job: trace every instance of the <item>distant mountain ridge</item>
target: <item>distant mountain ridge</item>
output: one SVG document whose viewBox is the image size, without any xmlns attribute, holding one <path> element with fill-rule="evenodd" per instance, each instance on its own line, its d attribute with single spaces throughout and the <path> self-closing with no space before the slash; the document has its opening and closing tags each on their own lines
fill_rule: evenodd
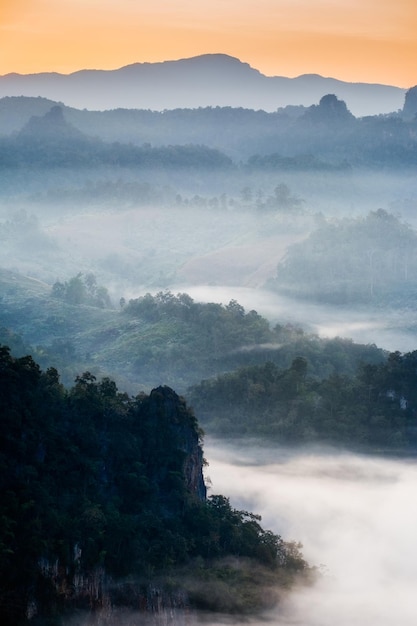
<svg viewBox="0 0 417 626">
<path fill-rule="evenodd" d="M 417 121 L 412 119 L 414 108 L 411 88 L 406 95 L 407 111 L 384 116 L 354 117 L 344 102 L 331 93 L 322 97 L 318 105 L 284 107 L 275 112 L 227 107 L 213 107 L 157 111 L 120 109 L 101 111 L 77 110 L 46 99 L 21 96 L 0 98 L 0 167 L 19 168 L 24 164 L 39 168 L 62 166 L 81 166 L 116 165 L 129 168 L 144 167 L 153 169 L 204 168 L 208 171 L 234 169 L 246 161 L 249 169 L 308 170 L 371 166 L 401 168 L 414 168 L 417 162 L 417 144 L 412 138 L 416 135 Z"/>
<path fill-rule="evenodd" d="M 394 86 L 363 83 L 350 83 L 314 74 L 308 74 L 290 78 L 280 76 L 268 77 L 237 58 L 224 54 L 206 54 L 184 59 L 154 63 L 136 63 L 113 70 L 82 70 L 66 75 L 55 73 L 44 73 L 25 75 L 12 73 L 0 77 L 0 97 L 11 96 L 45 97 L 80 109 L 105 110 L 118 108 L 149 109 L 159 111 L 167 109 L 215 106 L 229 106 L 272 111 L 288 105 L 300 105 L 309 106 L 316 103 L 326 94 L 333 93 L 339 98 L 345 100 L 351 112 L 356 116 L 372 115 L 393 112 L 403 107 L 406 90 Z"/>
</svg>

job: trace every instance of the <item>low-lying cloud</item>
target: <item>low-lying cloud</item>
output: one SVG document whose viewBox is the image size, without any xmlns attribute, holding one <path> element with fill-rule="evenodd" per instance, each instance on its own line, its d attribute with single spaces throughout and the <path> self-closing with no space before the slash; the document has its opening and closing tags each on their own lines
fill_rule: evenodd
<svg viewBox="0 0 417 626">
<path fill-rule="evenodd" d="M 273 324 L 278 323 L 283 324 L 287 323 L 298 324 L 322 337 L 332 338 L 336 337 L 349 338 L 359 343 L 374 344 L 385 350 L 407 352 L 417 349 L 417 336 L 412 330 L 416 321 L 413 312 L 408 310 L 405 316 L 401 311 L 381 312 L 374 310 L 331 306 L 291 299 L 269 291 L 244 287 L 197 285 L 176 285 L 170 289 L 175 293 L 179 291 L 186 292 L 197 301 L 208 302 L 219 302 L 226 304 L 232 299 L 237 300 L 248 311 L 254 309 L 269 320 Z"/>
<path fill-rule="evenodd" d="M 415 626 L 417 619 L 417 606 L 414 599 L 417 582 L 417 501 L 414 496 L 417 489 L 417 463 L 406 460 L 391 460 L 327 451 L 284 451 L 247 446 L 224 446 L 216 442 L 207 441 L 206 455 L 210 463 L 208 473 L 212 482 L 212 492 L 228 494 L 234 507 L 252 510 L 262 515 L 264 526 L 282 535 L 284 539 L 302 541 L 304 557 L 312 564 L 320 567 L 324 575 L 312 587 L 295 590 L 279 609 L 269 616 L 276 626 L 295 624 L 303 626 L 349 626 L 365 624 L 371 626 Z"/>
</svg>

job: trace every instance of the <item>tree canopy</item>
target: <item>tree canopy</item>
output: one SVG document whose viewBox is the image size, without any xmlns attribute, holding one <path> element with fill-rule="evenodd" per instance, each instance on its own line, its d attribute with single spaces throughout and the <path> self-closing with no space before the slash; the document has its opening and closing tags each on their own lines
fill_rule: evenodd
<svg viewBox="0 0 417 626">
<path fill-rule="evenodd" d="M 278 266 L 276 278 L 271 285 L 278 290 L 287 292 L 302 298 L 310 298 L 321 301 L 341 304 L 356 303 L 393 303 L 405 305 L 414 302 L 417 285 L 417 234 L 412 228 L 393 215 L 382 209 L 378 209 L 369 213 L 366 217 L 325 222 L 305 240 L 290 247 L 285 257 Z"/>
<path fill-rule="evenodd" d="M 415 454 L 417 447 L 417 352 L 406 353 L 392 352 L 386 361 L 378 364 L 363 363 L 358 366 L 355 374 L 350 376 L 334 373 L 320 380 L 310 376 L 308 360 L 301 356 L 296 357 L 289 368 L 280 368 L 269 361 L 263 365 L 242 368 L 236 371 L 203 381 L 190 389 L 189 399 L 199 413 L 202 423 L 210 432 L 230 436 L 255 436 L 285 444 L 319 443 L 375 452 L 388 451 Z"/>
<path fill-rule="evenodd" d="M 89 371 L 78 376 L 73 387 L 67 390 L 60 384 L 58 372 L 53 367 L 43 372 L 31 356 L 12 357 L 8 348 L 0 345 L 0 620 L 6 626 L 26 624 L 29 606 L 38 617 L 56 615 L 66 608 L 100 606 L 106 593 L 105 582 L 132 576 L 146 586 L 154 577 L 169 573 L 175 580 L 175 569 L 199 557 L 204 561 L 233 555 L 246 557 L 269 569 L 292 572 L 305 569 L 306 565 L 299 553 L 294 562 L 293 552 L 280 537 L 262 529 L 257 516 L 234 509 L 223 495 L 207 498 L 202 472 L 203 462 L 200 431 L 194 414 L 181 397 L 168 387 L 158 387 L 148 395 L 142 393 L 133 398 L 119 392 L 115 383 L 107 377 L 99 381 Z M 99 592 L 91 589 L 91 580 L 102 579 Z"/>
</svg>

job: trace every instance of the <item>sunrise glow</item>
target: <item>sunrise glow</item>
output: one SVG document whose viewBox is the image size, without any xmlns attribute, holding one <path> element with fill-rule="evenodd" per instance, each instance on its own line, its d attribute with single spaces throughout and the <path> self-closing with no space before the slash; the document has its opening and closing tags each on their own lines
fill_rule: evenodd
<svg viewBox="0 0 417 626">
<path fill-rule="evenodd" d="M 377 82 L 407 87 L 417 84 L 417 5 L 415 0 L 362 0 L 296 0 L 228 0 L 155 0 L 151 2 L 124 0 L 2 0 L 0 7 L 0 75 L 12 72 L 29 73 L 52 71 L 67 73 L 86 68 L 112 69 L 136 62 L 154 62 L 219 52 L 235 56 L 267 75 L 295 76 L 305 73 L 316 73 L 349 81 Z"/>
</svg>

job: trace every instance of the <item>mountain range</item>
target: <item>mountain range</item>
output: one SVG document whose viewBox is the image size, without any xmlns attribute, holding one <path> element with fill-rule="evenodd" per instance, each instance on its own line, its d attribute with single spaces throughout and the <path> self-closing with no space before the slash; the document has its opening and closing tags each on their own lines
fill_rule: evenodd
<svg viewBox="0 0 417 626">
<path fill-rule="evenodd" d="M 389 113 L 402 108 L 406 90 L 395 86 L 376 84 L 346 82 L 314 74 L 307 74 L 292 78 L 279 76 L 269 77 L 236 58 L 223 54 L 207 54 L 190 58 L 156 63 L 136 63 L 113 70 L 82 70 L 67 75 L 56 73 L 43 73 L 24 75 L 13 73 L 0 76 L 0 97 L 11 96 L 41 96 L 77 108 L 95 110 L 105 110 L 118 108 L 162 110 L 180 108 L 194 108 L 212 106 L 228 106 L 273 111 L 288 105 L 300 105 L 309 106 L 316 103 L 326 94 L 332 93 L 347 102 L 350 110 L 356 116 L 361 116 Z"/>
</svg>

